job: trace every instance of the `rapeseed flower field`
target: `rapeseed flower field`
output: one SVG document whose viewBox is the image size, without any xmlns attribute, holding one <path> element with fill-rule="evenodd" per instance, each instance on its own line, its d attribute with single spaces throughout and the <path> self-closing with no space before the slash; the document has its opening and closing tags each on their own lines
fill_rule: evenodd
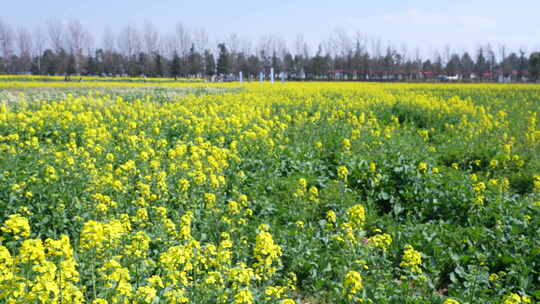
<svg viewBox="0 0 540 304">
<path fill-rule="evenodd" d="M 354 83 L 218 84 L 195 83 L 148 83 L 3 81 L 0 89 L 0 159 L 0 303 L 276 303 L 284 304 L 303 303 L 537 303 L 540 299 L 540 91 L 539 85 L 465 85 Z"/>
</svg>

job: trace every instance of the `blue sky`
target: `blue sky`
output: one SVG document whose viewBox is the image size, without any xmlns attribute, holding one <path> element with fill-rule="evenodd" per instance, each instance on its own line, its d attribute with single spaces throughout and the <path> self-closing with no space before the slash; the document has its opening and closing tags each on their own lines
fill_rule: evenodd
<svg viewBox="0 0 540 304">
<path fill-rule="evenodd" d="M 31 28 L 44 25 L 52 16 L 63 20 L 77 17 L 99 42 L 105 27 L 118 31 L 127 24 L 141 25 L 145 20 L 149 20 L 163 33 L 171 32 L 178 21 L 189 27 L 206 29 L 212 41 L 222 40 L 231 33 L 236 33 L 243 38 L 256 40 L 264 34 L 274 34 L 291 41 L 301 32 L 308 41 L 319 41 L 327 38 L 337 28 L 353 33 L 358 31 L 370 37 L 380 38 L 384 42 L 391 41 L 398 46 L 406 44 L 411 51 L 417 45 L 425 52 L 441 48 L 448 43 L 456 50 L 473 49 L 481 43 L 489 42 L 493 45 L 504 43 L 514 49 L 524 47 L 529 50 L 540 49 L 540 0 L 503 1 L 495 0 L 456 0 L 446 1 L 408 0 L 366 1 L 356 0 L 326 1 L 322 0 L 228 1 L 138 0 L 94 0 L 90 1 L 56 0 L 41 1 L 27 0 L 17 1 L 3 0 L 0 18 L 14 25 L 23 24 Z"/>
</svg>

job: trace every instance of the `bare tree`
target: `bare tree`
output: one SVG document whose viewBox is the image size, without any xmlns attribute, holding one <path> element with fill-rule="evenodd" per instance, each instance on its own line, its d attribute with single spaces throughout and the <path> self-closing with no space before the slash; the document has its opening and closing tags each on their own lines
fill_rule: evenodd
<svg viewBox="0 0 540 304">
<path fill-rule="evenodd" d="M 487 60 L 489 67 L 489 72 L 493 72 L 494 68 L 497 63 L 496 57 L 492 47 L 490 43 L 488 43 L 485 48 L 486 50 L 487 56 Z M 490 76 L 493 77 L 493 76 L 494 75 Z"/>
<path fill-rule="evenodd" d="M 274 50 L 277 55 L 281 58 L 284 58 L 285 56 L 289 51 L 288 52 L 288 47 L 286 42 L 282 37 L 278 36 L 275 40 L 275 45 Z"/>
<path fill-rule="evenodd" d="M 50 19 L 47 23 L 47 29 L 49 41 L 51 46 L 55 52 L 59 53 L 61 49 L 63 49 L 64 48 L 65 28 L 63 24 L 60 20 L 56 19 Z"/>
<path fill-rule="evenodd" d="M 159 54 L 167 58 L 169 58 L 168 56 L 169 52 L 168 54 L 169 46 L 168 48 L 169 43 L 167 37 L 164 37 L 162 35 L 158 42 L 158 50 Z M 174 53 L 170 53 L 171 55 Z"/>
<path fill-rule="evenodd" d="M 257 53 L 262 57 L 268 57 L 272 52 L 273 39 L 272 35 L 267 34 L 260 37 L 259 40 L 257 47 Z M 264 60 L 266 58 L 260 58 Z"/>
<path fill-rule="evenodd" d="M 400 46 L 400 52 L 402 56 L 404 61 L 409 60 L 409 51 L 408 47 L 406 43 L 402 43 Z"/>
<path fill-rule="evenodd" d="M 108 28 L 109 27 L 105 28 L 102 40 L 102 46 L 105 51 L 108 51 L 113 52 L 115 49 L 115 36 L 113 32 Z"/>
<path fill-rule="evenodd" d="M 7 59 L 13 55 L 14 32 L 10 25 L 4 22 L 0 19 L 0 53 L 3 58 Z"/>
<path fill-rule="evenodd" d="M 241 41 L 238 35 L 239 34 L 234 33 L 230 35 L 225 39 L 225 44 L 230 53 L 234 55 L 233 56 L 239 52 L 240 48 Z"/>
<path fill-rule="evenodd" d="M 139 31 L 135 26 L 131 25 L 127 25 L 120 33 L 117 38 L 117 45 L 120 52 L 124 57 L 123 62 L 124 62 L 123 69 L 119 69 L 128 74 L 133 75 L 141 73 L 140 67 L 137 63 L 137 57 L 140 53 L 142 49 L 142 44 Z"/>
<path fill-rule="evenodd" d="M 175 54 L 179 55 L 177 51 L 176 50 L 176 39 L 174 34 L 170 34 L 165 36 L 162 40 L 161 46 L 162 48 L 162 52 L 165 56 L 166 57 L 171 59 L 174 55 Z"/>
<path fill-rule="evenodd" d="M 83 69 L 82 68 L 85 61 L 84 52 L 86 51 L 89 56 L 91 53 L 91 49 L 93 41 L 91 35 L 84 27 L 80 21 L 76 19 L 72 19 L 67 23 L 65 37 L 65 45 L 69 53 L 71 58 L 68 62 L 73 65 L 72 70 L 76 73 L 81 73 Z"/>
<path fill-rule="evenodd" d="M 303 35 L 302 34 L 298 34 L 295 39 L 294 43 L 294 49 L 295 55 L 299 56 L 303 56 L 305 58 L 309 57 L 309 47 Z"/>
<path fill-rule="evenodd" d="M 182 56 L 186 56 L 189 51 L 191 47 L 192 41 L 191 35 L 188 29 L 180 22 L 178 22 L 175 28 L 174 34 L 173 37 L 174 49 L 178 54 Z"/>
<path fill-rule="evenodd" d="M 158 48 L 159 42 L 159 35 L 157 30 L 155 26 L 149 21 L 145 21 L 143 29 L 143 48 L 144 52 L 150 55 L 154 54 L 159 52 Z"/>
<path fill-rule="evenodd" d="M 334 52 L 343 57 L 348 56 L 353 53 L 353 41 L 344 29 L 338 28 L 334 30 L 334 32 L 330 39 L 331 44 Z"/>
<path fill-rule="evenodd" d="M 250 39 L 241 39 L 240 44 L 240 52 L 241 52 L 246 55 L 251 55 L 253 51 L 252 42 Z"/>
<path fill-rule="evenodd" d="M 32 43 L 32 37 L 30 33 L 27 28 L 21 25 L 17 28 L 16 42 L 17 48 L 17 52 L 19 56 L 26 56 L 30 57 L 31 55 Z"/>
<path fill-rule="evenodd" d="M 499 58 L 499 62 L 504 62 L 506 60 L 507 56 L 508 50 L 505 44 L 500 43 L 498 46 Z"/>
<path fill-rule="evenodd" d="M 33 37 L 32 49 L 31 53 L 32 57 L 36 58 L 37 70 L 38 73 L 42 73 L 41 59 L 44 52 L 47 46 L 47 38 L 41 27 L 38 27 L 34 29 Z"/>
<path fill-rule="evenodd" d="M 115 38 L 115 34 L 109 29 L 111 28 L 106 27 L 103 34 L 102 39 L 102 45 L 103 52 L 101 52 L 101 58 L 99 58 L 102 64 L 101 73 L 110 74 L 118 74 L 122 73 L 121 66 L 115 59 L 115 55 L 114 55 L 116 48 Z"/>
<path fill-rule="evenodd" d="M 322 41 L 321 45 L 322 47 L 323 55 L 329 55 L 333 57 L 335 54 L 336 56 L 336 43 L 332 37 L 330 37 Z"/>
<path fill-rule="evenodd" d="M 379 38 L 373 38 L 375 37 L 371 38 L 371 53 L 375 59 L 380 59 L 382 55 L 382 48 L 383 48 L 381 39 Z"/>
<path fill-rule="evenodd" d="M 157 66 L 162 64 L 160 63 L 156 65 L 155 61 L 157 59 L 161 60 L 161 56 L 159 48 L 159 40 L 160 40 L 158 32 L 156 28 L 150 21 L 146 20 L 143 25 L 142 40 L 142 45 L 144 54 L 140 54 L 138 61 L 139 69 L 143 74 L 148 75 L 152 74 L 155 69 L 153 68 Z"/>
<path fill-rule="evenodd" d="M 295 55 L 302 55 L 304 50 L 305 42 L 304 36 L 302 34 L 298 34 L 295 39 L 293 43 Z"/>
<path fill-rule="evenodd" d="M 267 34 L 260 37 L 257 48 L 257 52 L 260 54 L 264 53 L 267 56 L 271 56 L 275 54 L 280 57 L 283 57 L 287 51 L 287 47 L 286 43 L 284 39 L 278 36 L 270 34 Z"/>
<path fill-rule="evenodd" d="M 207 49 L 209 42 L 208 34 L 207 33 L 203 28 L 200 28 L 193 31 L 193 42 L 192 42 L 197 52 L 201 53 L 206 49 Z"/>
<path fill-rule="evenodd" d="M 31 67 L 32 57 L 31 58 L 32 42 L 32 37 L 30 33 L 27 28 L 22 25 L 18 27 L 16 37 L 16 44 L 18 56 L 16 71 L 21 72 L 29 72 Z"/>
<path fill-rule="evenodd" d="M 46 36 L 41 27 L 37 27 L 34 31 L 33 36 L 33 47 L 32 56 L 36 57 L 37 56 L 41 56 L 45 50 L 47 46 L 47 40 Z"/>
<path fill-rule="evenodd" d="M 451 48 L 449 44 L 446 44 L 444 48 L 443 55 L 443 64 L 447 65 L 446 64 L 450 61 L 450 59 L 452 52 Z"/>
<path fill-rule="evenodd" d="M 118 36 L 117 40 L 117 44 L 121 53 L 128 58 L 132 58 L 138 54 L 141 50 L 141 41 L 139 32 L 136 27 L 131 25 L 127 25 L 121 32 Z"/>
<path fill-rule="evenodd" d="M 415 67 L 417 70 L 421 70 L 422 68 L 422 60 L 421 51 L 419 47 L 416 47 L 415 50 L 414 61 Z"/>
<path fill-rule="evenodd" d="M 88 34 L 79 20 L 73 19 L 68 22 L 67 26 L 66 41 L 65 43 L 69 53 L 78 56 L 82 55 L 83 47 L 85 43 L 86 37 Z"/>
<path fill-rule="evenodd" d="M 367 52 L 368 36 L 363 34 L 359 31 L 358 30 L 355 34 L 354 41 L 356 45 L 353 47 L 355 47 L 357 52 L 361 53 L 365 53 Z"/>
<path fill-rule="evenodd" d="M 90 32 L 87 30 L 85 30 L 85 34 L 83 38 L 82 45 L 82 49 L 85 50 L 88 55 L 92 54 L 95 48 L 94 43 L 94 39 Z"/>
</svg>

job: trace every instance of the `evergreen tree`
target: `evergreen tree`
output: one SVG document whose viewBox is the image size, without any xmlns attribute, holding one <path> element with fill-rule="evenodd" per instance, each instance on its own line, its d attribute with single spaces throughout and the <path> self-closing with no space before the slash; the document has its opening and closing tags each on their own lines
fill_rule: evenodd
<svg viewBox="0 0 540 304">
<path fill-rule="evenodd" d="M 192 43 L 192 45 L 189 52 L 187 60 L 187 70 L 189 75 L 195 76 L 201 73 L 202 73 L 203 67 L 203 59 L 201 55 L 195 50 L 195 47 Z"/>
<path fill-rule="evenodd" d="M 247 62 L 247 68 L 246 73 L 255 77 L 260 73 L 261 69 L 261 63 L 259 59 L 256 55 L 252 55 L 248 57 Z"/>
<path fill-rule="evenodd" d="M 423 62 L 422 66 L 422 70 L 425 72 L 432 72 L 433 68 L 433 66 L 431 62 L 431 60 L 427 59 L 427 60 Z"/>
<path fill-rule="evenodd" d="M 475 67 L 475 71 L 478 75 L 479 77 L 483 77 L 483 75 L 482 74 L 488 71 L 488 68 L 485 56 L 484 57 L 484 52 L 483 48 L 479 48 L 476 59 Z"/>
<path fill-rule="evenodd" d="M 161 77 L 165 74 L 164 71 L 163 57 L 158 53 L 156 53 L 155 56 L 155 76 L 160 77 Z"/>
<path fill-rule="evenodd" d="M 525 52 L 522 50 L 520 50 L 519 62 L 518 69 L 518 78 L 521 80 L 525 71 L 527 70 L 528 66 L 528 61 L 526 57 L 525 56 Z"/>
<path fill-rule="evenodd" d="M 212 76 L 215 74 L 216 66 L 215 60 L 213 55 L 209 50 L 205 50 L 204 55 L 204 62 L 205 68 L 204 66 L 204 71 L 207 76 Z"/>
<path fill-rule="evenodd" d="M 433 72 L 436 74 L 434 75 L 439 75 L 442 73 L 443 67 L 442 58 L 440 54 L 437 54 L 434 63 L 432 64 Z"/>
<path fill-rule="evenodd" d="M 389 47 L 388 46 L 386 54 L 383 58 L 383 66 L 385 73 L 388 73 L 393 74 L 395 65 L 397 65 L 399 61 L 398 60 L 397 56 L 397 52 L 393 49 Z"/>
<path fill-rule="evenodd" d="M 295 67 L 294 60 L 293 56 L 289 53 L 287 52 L 284 57 L 283 60 L 284 71 L 287 72 L 288 76 L 289 76 L 298 72 L 296 70 Z"/>
<path fill-rule="evenodd" d="M 98 73 L 98 67 L 96 59 L 93 56 L 89 55 L 85 66 L 86 74 L 89 75 L 97 75 Z"/>
<path fill-rule="evenodd" d="M 236 55 L 236 62 L 237 70 L 233 72 L 237 73 L 241 71 L 246 75 L 248 74 L 249 64 L 245 55 L 243 52 L 241 52 Z"/>
<path fill-rule="evenodd" d="M 76 64 L 75 57 L 73 54 L 70 54 L 67 59 L 66 72 L 67 76 L 70 76 L 75 74 L 77 70 L 76 68 Z"/>
<path fill-rule="evenodd" d="M 6 73 L 6 66 L 5 61 L 1 56 L 0 59 L 0 74 L 2 74 Z"/>
<path fill-rule="evenodd" d="M 370 56 L 368 52 L 365 52 L 363 56 L 362 55 L 361 66 L 361 71 L 363 75 L 362 78 L 365 79 L 367 74 L 368 75 L 369 75 L 371 70 Z"/>
<path fill-rule="evenodd" d="M 297 79 L 298 78 L 302 76 L 305 76 L 306 71 L 307 73 L 305 60 L 304 57 L 300 54 L 298 54 L 294 56 L 294 67 Z"/>
<path fill-rule="evenodd" d="M 177 52 L 175 51 L 171 62 L 170 69 L 171 74 L 175 79 L 180 75 L 181 71 L 181 62 L 180 57 L 179 57 Z"/>
<path fill-rule="evenodd" d="M 230 57 L 229 53 L 224 43 L 219 43 L 221 44 L 218 44 L 219 51 L 219 55 L 217 63 L 217 74 L 220 75 L 225 75 L 229 74 L 231 68 Z"/>
<path fill-rule="evenodd" d="M 357 41 L 354 53 L 350 59 L 349 63 L 347 65 L 355 71 L 353 72 L 357 75 L 358 79 L 360 75 L 361 74 L 365 75 L 363 67 L 363 57 L 362 50 L 360 46 L 360 42 L 358 41 Z"/>
<path fill-rule="evenodd" d="M 44 52 L 41 59 L 42 70 L 48 75 L 54 75 L 56 71 L 56 57 L 52 51 L 52 50 L 48 49 L 44 51 Z"/>
<path fill-rule="evenodd" d="M 513 52 L 501 61 L 500 65 L 505 77 L 509 76 L 512 72 L 514 70 L 518 70 L 519 63 L 519 59 L 515 52 Z"/>
<path fill-rule="evenodd" d="M 325 74 L 326 58 L 322 56 L 322 47 L 319 45 L 318 51 L 316 55 L 312 58 L 311 62 L 311 66 L 310 70 L 314 77 L 316 78 L 324 75 Z"/>
<path fill-rule="evenodd" d="M 61 75 L 67 73 L 67 65 L 69 60 L 69 56 L 63 48 L 62 47 L 56 56 L 56 60 L 54 61 L 55 67 L 55 73 Z M 73 67 L 74 65 L 74 57 L 73 59 Z"/>
<path fill-rule="evenodd" d="M 276 74 L 280 71 L 280 67 L 281 63 L 279 58 L 276 53 L 277 52 L 273 52 L 271 60 L 271 66 L 274 70 L 275 75 Z"/>
<path fill-rule="evenodd" d="M 105 54 L 103 50 L 104 49 L 99 49 L 95 51 L 95 57 L 96 71 L 96 75 L 99 75 L 105 72 L 104 64 L 104 60 Z"/>
<path fill-rule="evenodd" d="M 145 67 L 148 61 L 147 56 L 144 52 L 140 52 L 138 56 L 137 64 L 136 64 L 134 68 L 135 68 L 134 71 L 136 75 L 146 75 Z"/>
<path fill-rule="evenodd" d="M 461 60 L 458 54 L 453 54 L 448 62 L 446 66 L 446 71 L 447 75 L 456 75 L 456 74 L 461 72 L 462 71 L 461 64 Z"/>
<path fill-rule="evenodd" d="M 464 77 L 467 78 L 469 78 L 474 69 L 474 62 L 468 52 L 465 52 L 461 57 L 462 74 L 463 73 L 464 73 Z"/>
<path fill-rule="evenodd" d="M 33 75 L 39 75 L 41 74 L 40 65 L 40 56 L 37 56 L 33 58 L 31 66 L 30 71 Z M 2 73 L 2 66 L 1 57 L 0 60 L 0 73 Z"/>
<path fill-rule="evenodd" d="M 530 55 L 529 62 L 529 72 L 531 76 L 534 80 L 538 80 L 540 76 L 540 52 L 535 52 Z"/>
</svg>

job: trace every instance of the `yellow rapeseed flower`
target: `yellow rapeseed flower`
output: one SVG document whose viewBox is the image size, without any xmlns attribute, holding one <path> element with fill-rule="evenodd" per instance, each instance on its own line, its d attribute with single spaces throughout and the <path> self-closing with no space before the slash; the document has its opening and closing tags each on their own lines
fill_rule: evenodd
<svg viewBox="0 0 540 304">
<path fill-rule="evenodd" d="M 8 218 L 4 223 L 0 229 L 5 233 L 13 235 L 15 239 L 18 239 L 28 237 L 30 234 L 30 227 L 28 219 L 19 214 L 11 214 Z"/>
<path fill-rule="evenodd" d="M 349 300 L 354 295 L 358 293 L 363 287 L 362 280 L 360 273 L 356 271 L 350 271 L 345 275 L 343 283 L 344 289 L 345 294 L 349 297 Z"/>
<path fill-rule="evenodd" d="M 401 262 L 400 261 L 400 266 L 407 268 L 409 270 L 414 273 L 422 273 L 422 269 L 420 267 L 422 264 L 422 257 L 420 252 L 415 250 L 411 245 L 405 245 L 404 247 L 404 251 Z"/>
</svg>

